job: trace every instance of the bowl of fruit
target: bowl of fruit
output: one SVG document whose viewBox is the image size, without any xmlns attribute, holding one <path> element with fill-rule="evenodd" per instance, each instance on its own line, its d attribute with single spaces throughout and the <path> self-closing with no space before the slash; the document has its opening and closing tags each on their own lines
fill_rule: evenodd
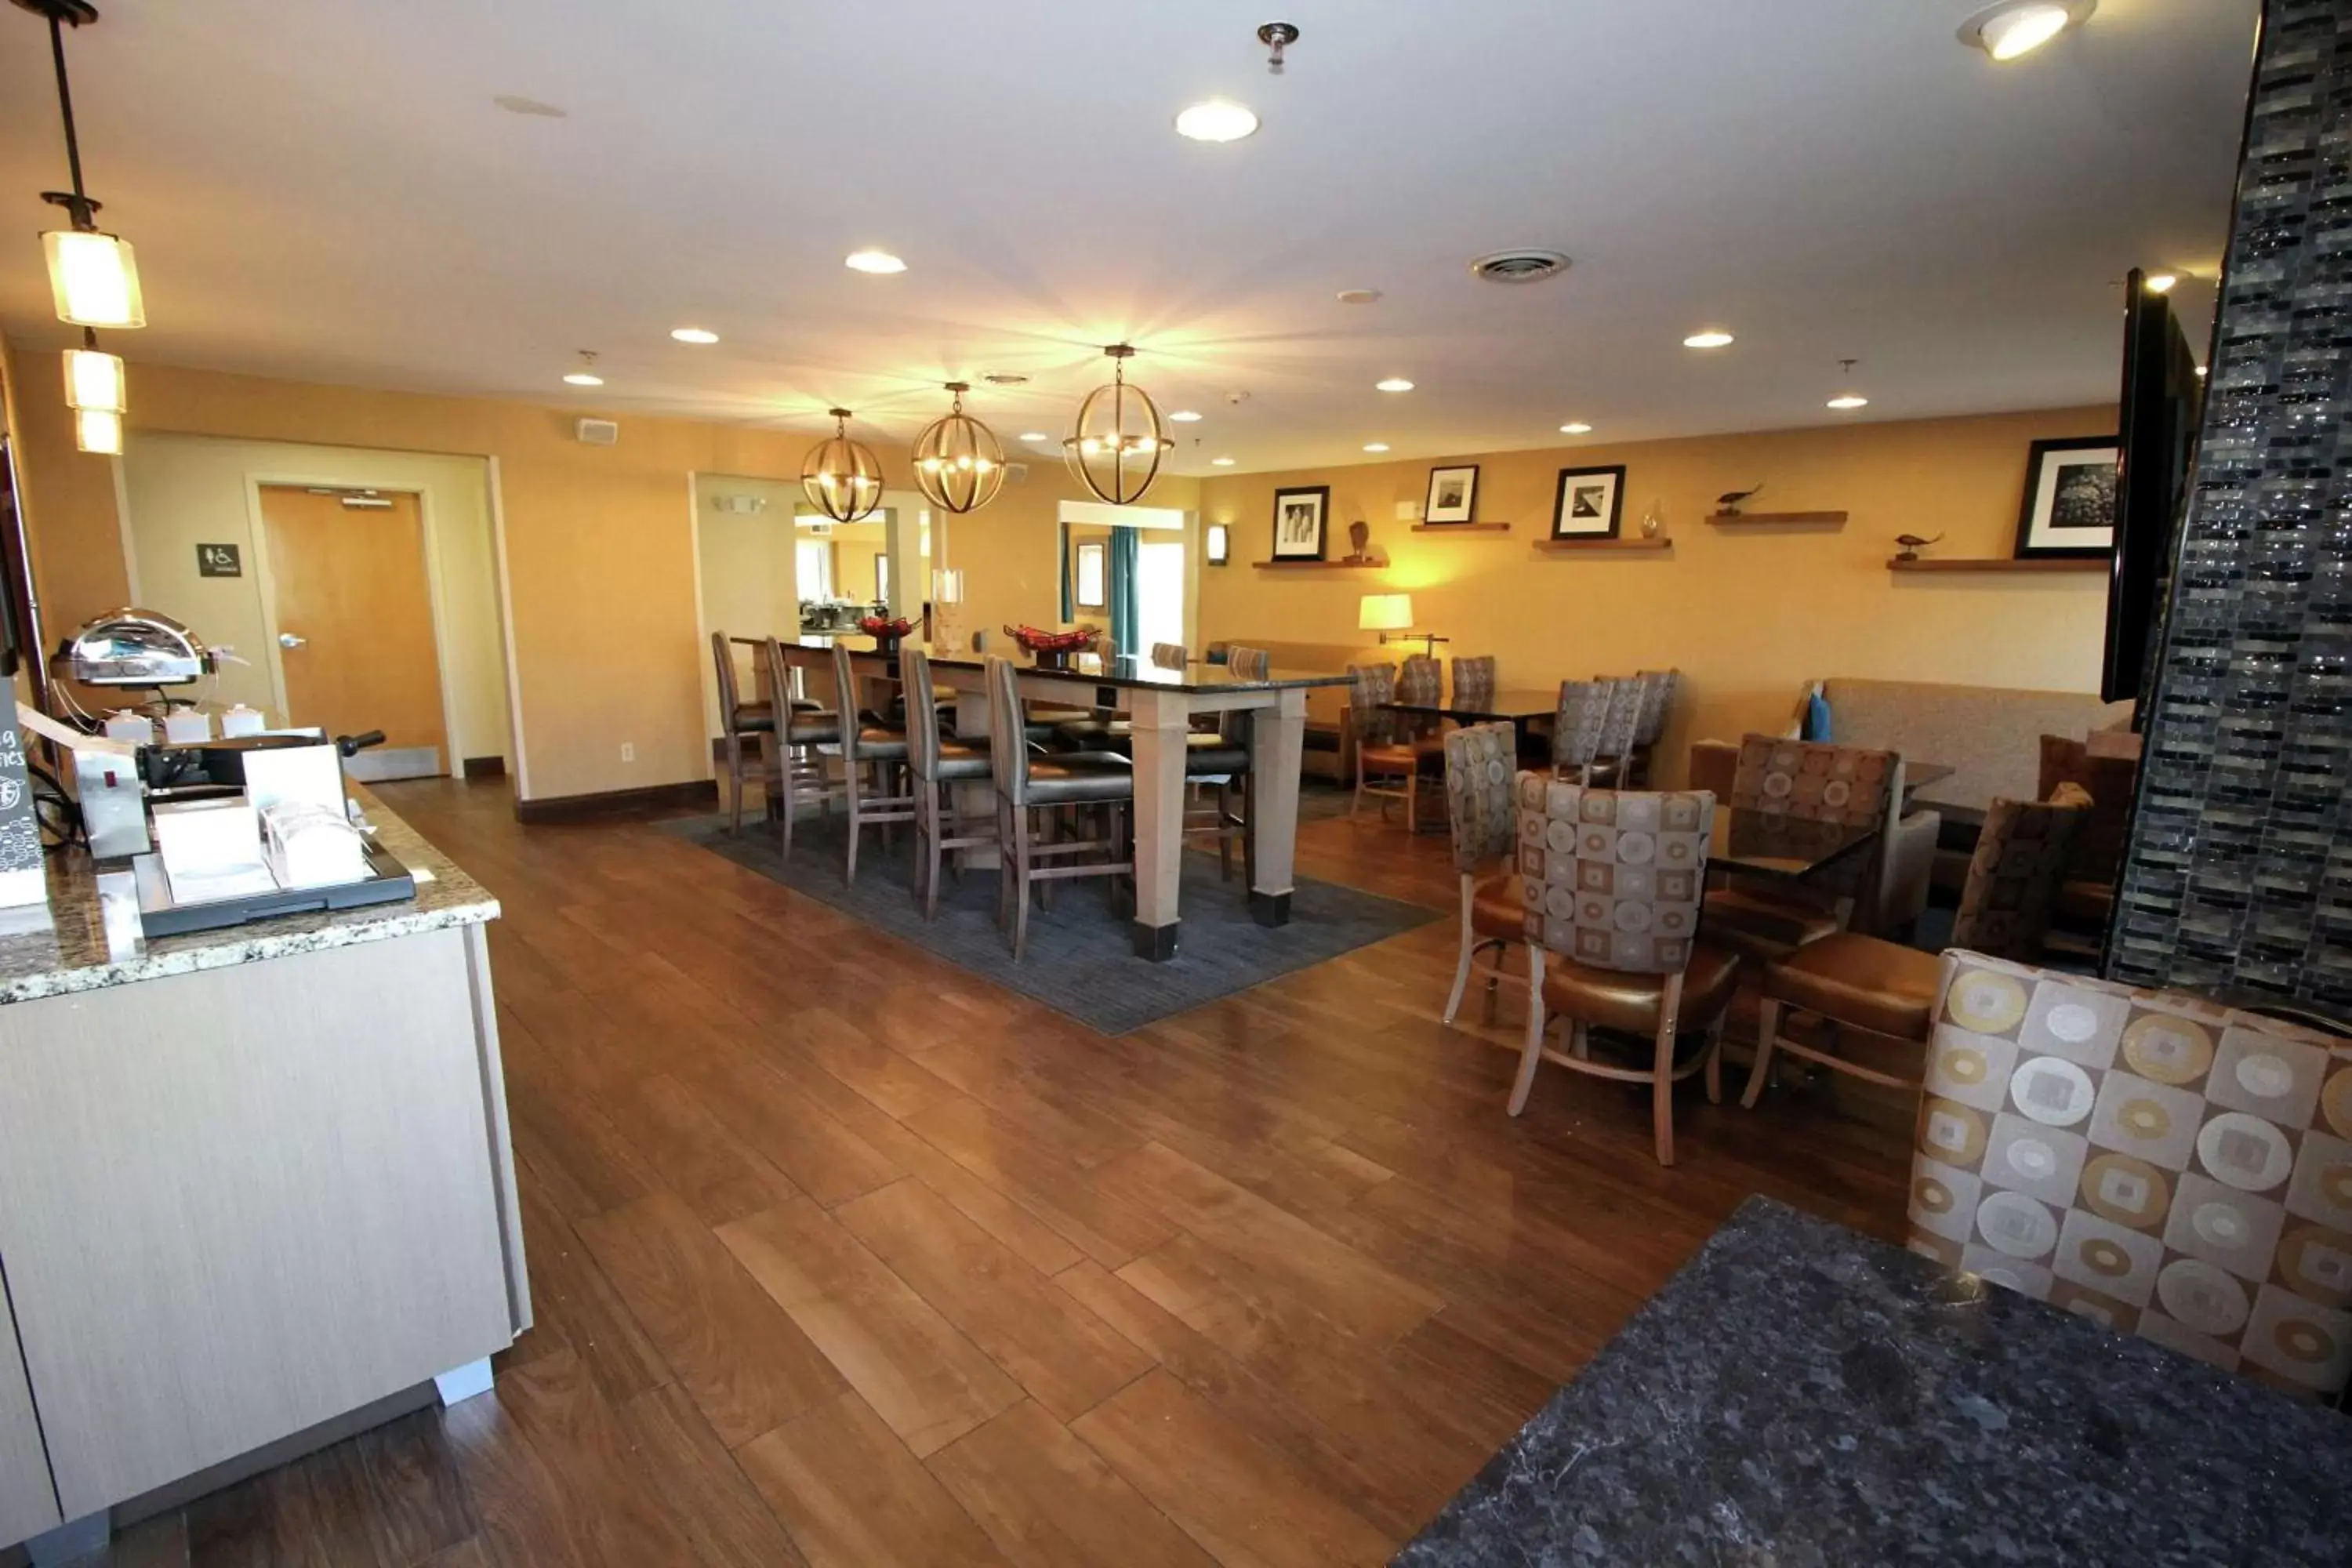
<svg viewBox="0 0 2352 1568">
<path fill-rule="evenodd" d="M 1024 625 L 1019 626 L 1006 626 L 1003 630 L 1040 668 L 1067 668 L 1073 655 L 1092 649 L 1100 637 L 1099 629 L 1090 626 L 1082 626 L 1067 631 L 1055 631 Z"/>
<path fill-rule="evenodd" d="M 913 629 L 913 622 L 903 617 L 894 619 L 869 615 L 859 619 L 857 628 L 876 641 L 877 651 L 886 656 L 895 655 L 902 639 Z"/>
</svg>

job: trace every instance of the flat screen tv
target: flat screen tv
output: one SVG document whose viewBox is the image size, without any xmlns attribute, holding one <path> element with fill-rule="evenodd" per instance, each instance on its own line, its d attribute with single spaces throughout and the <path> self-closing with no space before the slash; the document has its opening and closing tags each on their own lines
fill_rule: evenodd
<svg viewBox="0 0 2352 1568">
<path fill-rule="evenodd" d="M 2114 539 L 2101 693 L 2104 701 L 2142 698 L 2162 595 L 2171 569 L 2201 410 L 2202 388 L 2187 340 L 2166 296 L 2147 289 L 2143 274 L 2135 268 L 2126 280 L 2127 301 L 2119 415 L 2120 432 Z"/>
</svg>

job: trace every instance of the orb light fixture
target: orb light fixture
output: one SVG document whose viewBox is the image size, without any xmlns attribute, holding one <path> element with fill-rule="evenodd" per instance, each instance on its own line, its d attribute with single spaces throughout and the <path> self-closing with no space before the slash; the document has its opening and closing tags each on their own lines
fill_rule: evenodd
<svg viewBox="0 0 2352 1568">
<path fill-rule="evenodd" d="M 911 448 L 917 483 L 924 496 L 947 512 L 962 515 L 978 510 L 994 499 L 1004 479 L 1004 455 L 999 439 L 984 423 L 962 411 L 962 396 L 971 387 L 964 382 L 944 384 L 953 396 L 950 412 L 924 428 Z"/>
<path fill-rule="evenodd" d="M 873 449 L 849 437 L 845 426 L 852 411 L 837 407 L 828 410 L 836 422 L 836 434 L 811 449 L 803 464 L 802 481 L 808 500 L 835 522 L 856 522 L 872 514 L 879 506 L 883 486 L 882 467 Z"/>
<path fill-rule="evenodd" d="M 1102 352 L 1115 363 L 1114 383 L 1097 387 L 1081 404 L 1072 433 L 1063 440 L 1066 463 L 1088 491 L 1108 505 L 1131 505 L 1140 500 L 1157 479 L 1163 452 L 1174 444 L 1166 436 L 1160 410 L 1145 391 L 1124 381 L 1124 363 L 1137 353 L 1131 345 L 1117 342 Z"/>
</svg>

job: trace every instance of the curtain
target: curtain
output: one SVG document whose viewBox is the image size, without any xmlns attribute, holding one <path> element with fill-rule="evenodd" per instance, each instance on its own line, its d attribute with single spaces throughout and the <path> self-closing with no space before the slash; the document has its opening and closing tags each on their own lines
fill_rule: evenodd
<svg viewBox="0 0 2352 1568">
<path fill-rule="evenodd" d="M 1139 646 L 1140 614 L 1138 530 L 1130 527 L 1116 527 L 1111 530 L 1109 582 L 1110 633 L 1116 651 L 1122 656 L 1139 657 L 1143 650 Z"/>
<path fill-rule="evenodd" d="M 1074 598 L 1072 574 L 1072 546 L 1068 523 L 1059 524 L 1059 612 L 1061 624 L 1067 625 L 1074 620 Z"/>
</svg>

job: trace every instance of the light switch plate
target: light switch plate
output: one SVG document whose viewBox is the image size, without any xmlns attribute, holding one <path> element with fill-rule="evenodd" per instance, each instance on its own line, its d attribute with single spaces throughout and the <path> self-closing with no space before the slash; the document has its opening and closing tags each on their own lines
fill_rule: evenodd
<svg viewBox="0 0 2352 1568">
<path fill-rule="evenodd" d="M 1395 504 L 1395 516 L 1401 521 L 1418 522 L 1423 515 L 1423 503 L 1417 500 L 1402 500 Z"/>
</svg>

